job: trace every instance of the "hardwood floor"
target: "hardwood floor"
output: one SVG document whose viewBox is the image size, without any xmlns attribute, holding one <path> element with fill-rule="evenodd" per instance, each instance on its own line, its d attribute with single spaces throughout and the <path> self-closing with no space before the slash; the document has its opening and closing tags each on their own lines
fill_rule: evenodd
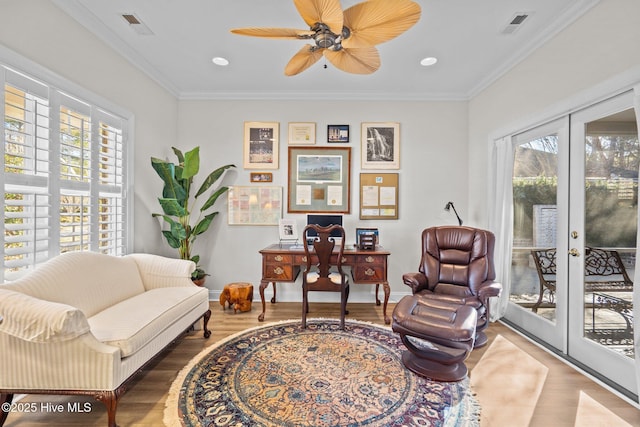
<svg viewBox="0 0 640 427">
<path fill-rule="evenodd" d="M 615 395 L 554 357 L 502 324 L 494 323 L 488 329 L 489 343 L 483 348 L 474 350 L 466 361 L 477 398 L 482 407 L 482 427 L 555 426 L 640 426 L 640 411 Z M 217 302 L 212 302 L 211 337 L 205 341 L 201 331 L 191 331 L 159 356 L 153 364 L 142 372 L 119 402 L 117 416 L 118 426 L 163 426 L 164 406 L 168 391 L 179 370 L 195 355 L 220 339 L 248 328 L 275 321 L 300 318 L 300 303 L 286 303 L 268 304 L 264 323 L 258 322 L 259 304 L 255 302 L 251 312 L 233 314 L 232 310 L 223 310 Z M 31 413 L 10 413 L 5 427 L 52 426 L 107 426 L 106 410 L 102 404 L 89 398 L 62 396 L 45 396 L 27 395 L 19 402 L 36 404 L 25 406 L 38 409 Z M 372 304 L 359 304 L 351 303 L 348 318 L 383 324 L 382 309 Z M 311 303 L 309 317 L 337 317 L 339 304 Z M 53 412 L 59 405 L 63 408 L 60 412 Z M 78 412 L 80 407 L 87 412 Z M 393 304 L 387 311 L 392 312 Z"/>
</svg>

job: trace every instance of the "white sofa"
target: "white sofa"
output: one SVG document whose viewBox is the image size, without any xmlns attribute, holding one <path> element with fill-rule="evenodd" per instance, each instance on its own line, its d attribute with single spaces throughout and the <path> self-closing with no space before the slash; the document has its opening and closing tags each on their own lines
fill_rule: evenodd
<svg viewBox="0 0 640 427">
<path fill-rule="evenodd" d="M 118 399 L 125 391 L 129 380 L 150 360 L 203 316 L 204 338 L 211 336 L 207 324 L 211 314 L 207 289 L 195 286 L 189 278 L 195 267 L 193 262 L 147 254 L 135 254 L 117 257 L 90 252 L 74 252 L 57 256 L 19 280 L 0 286 L 0 403 L 11 403 L 14 394 L 88 394 L 103 402 L 107 405 L 109 426 L 114 426 Z M 8 412 L 0 412 L 0 427 L 4 422 Z"/>
</svg>

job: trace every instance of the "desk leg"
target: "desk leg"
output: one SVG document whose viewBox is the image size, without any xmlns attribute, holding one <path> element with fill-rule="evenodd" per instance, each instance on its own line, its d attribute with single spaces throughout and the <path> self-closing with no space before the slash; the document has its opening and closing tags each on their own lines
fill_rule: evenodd
<svg viewBox="0 0 640 427">
<path fill-rule="evenodd" d="M 270 281 L 261 280 L 259 288 L 260 298 L 261 298 L 262 310 L 261 314 L 257 317 L 260 322 L 264 321 L 265 312 L 266 308 L 265 301 L 264 292 L 265 288 L 269 285 Z M 275 281 L 274 283 L 274 291 L 275 289 Z"/>
<path fill-rule="evenodd" d="M 381 305 L 381 302 L 378 296 L 380 283 L 376 283 L 375 292 L 376 307 Z"/>
<path fill-rule="evenodd" d="M 273 296 L 271 300 L 271 303 L 276 303 L 276 282 L 272 282 L 273 294 Z"/>
<path fill-rule="evenodd" d="M 383 283 L 384 297 L 383 313 L 385 324 L 390 324 L 392 320 L 388 317 L 387 312 L 387 307 L 390 294 L 390 287 L 387 281 Z"/>
</svg>

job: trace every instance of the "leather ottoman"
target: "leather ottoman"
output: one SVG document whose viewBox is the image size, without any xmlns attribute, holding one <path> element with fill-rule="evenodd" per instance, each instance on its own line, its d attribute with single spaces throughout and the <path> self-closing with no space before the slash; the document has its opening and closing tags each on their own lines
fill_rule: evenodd
<svg viewBox="0 0 640 427">
<path fill-rule="evenodd" d="M 433 299 L 425 298 L 417 295 L 403 297 L 394 309 L 392 329 L 399 334 L 408 351 L 403 352 L 402 359 L 406 367 L 417 374 L 439 381 L 460 381 L 467 375 L 467 368 L 464 362 L 473 348 L 474 344 L 477 316 L 476 311 L 472 306 L 457 305 Z"/>
</svg>

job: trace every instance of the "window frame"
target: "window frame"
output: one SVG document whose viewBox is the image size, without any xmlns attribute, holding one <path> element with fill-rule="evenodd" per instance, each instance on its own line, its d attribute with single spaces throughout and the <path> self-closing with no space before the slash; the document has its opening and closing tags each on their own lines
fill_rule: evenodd
<svg viewBox="0 0 640 427">
<path fill-rule="evenodd" d="M 30 188 L 29 182 L 33 177 L 35 192 L 45 190 L 49 193 L 48 208 L 49 232 L 46 238 L 46 249 L 39 251 L 26 263 L 20 262 L 22 268 L 9 274 L 5 255 L 0 273 L 1 277 L 0 283 L 16 279 L 30 271 L 40 264 L 64 251 L 60 239 L 61 197 L 62 193 L 82 194 L 89 200 L 91 221 L 96 223 L 81 240 L 87 242 L 83 250 L 124 255 L 133 251 L 134 221 L 133 209 L 134 201 L 130 196 L 133 192 L 134 116 L 131 112 L 72 82 L 0 45 L 0 114 L 5 121 L 5 84 L 16 87 L 5 77 L 10 74 L 14 80 L 24 78 L 25 84 L 34 83 L 40 91 L 45 90 L 48 112 L 48 134 L 49 176 L 45 178 L 38 176 L 33 176 L 5 173 L 5 128 L 2 133 L 3 156 L 0 160 L 0 183 L 3 189 L 3 196 L 0 202 L 4 213 L 6 186 L 18 182 L 27 193 Z M 91 172 L 87 182 L 61 182 L 60 159 L 60 127 L 61 107 L 77 107 L 91 118 L 90 131 L 91 142 L 88 150 L 91 154 L 90 164 Z M 122 157 L 112 165 L 102 168 L 104 162 L 112 161 L 104 156 L 104 143 L 116 145 L 120 144 L 120 149 L 110 155 Z M 115 219 L 116 228 L 100 228 L 106 218 L 109 223 L 114 214 L 122 217 Z M 110 166 L 114 167 L 112 181 L 104 182 L 103 177 Z M 2 247 L 6 248 L 5 224 L 3 220 Z M 115 198 L 118 202 L 117 211 L 108 208 Z M 43 92 L 37 94 L 42 97 Z"/>
</svg>

